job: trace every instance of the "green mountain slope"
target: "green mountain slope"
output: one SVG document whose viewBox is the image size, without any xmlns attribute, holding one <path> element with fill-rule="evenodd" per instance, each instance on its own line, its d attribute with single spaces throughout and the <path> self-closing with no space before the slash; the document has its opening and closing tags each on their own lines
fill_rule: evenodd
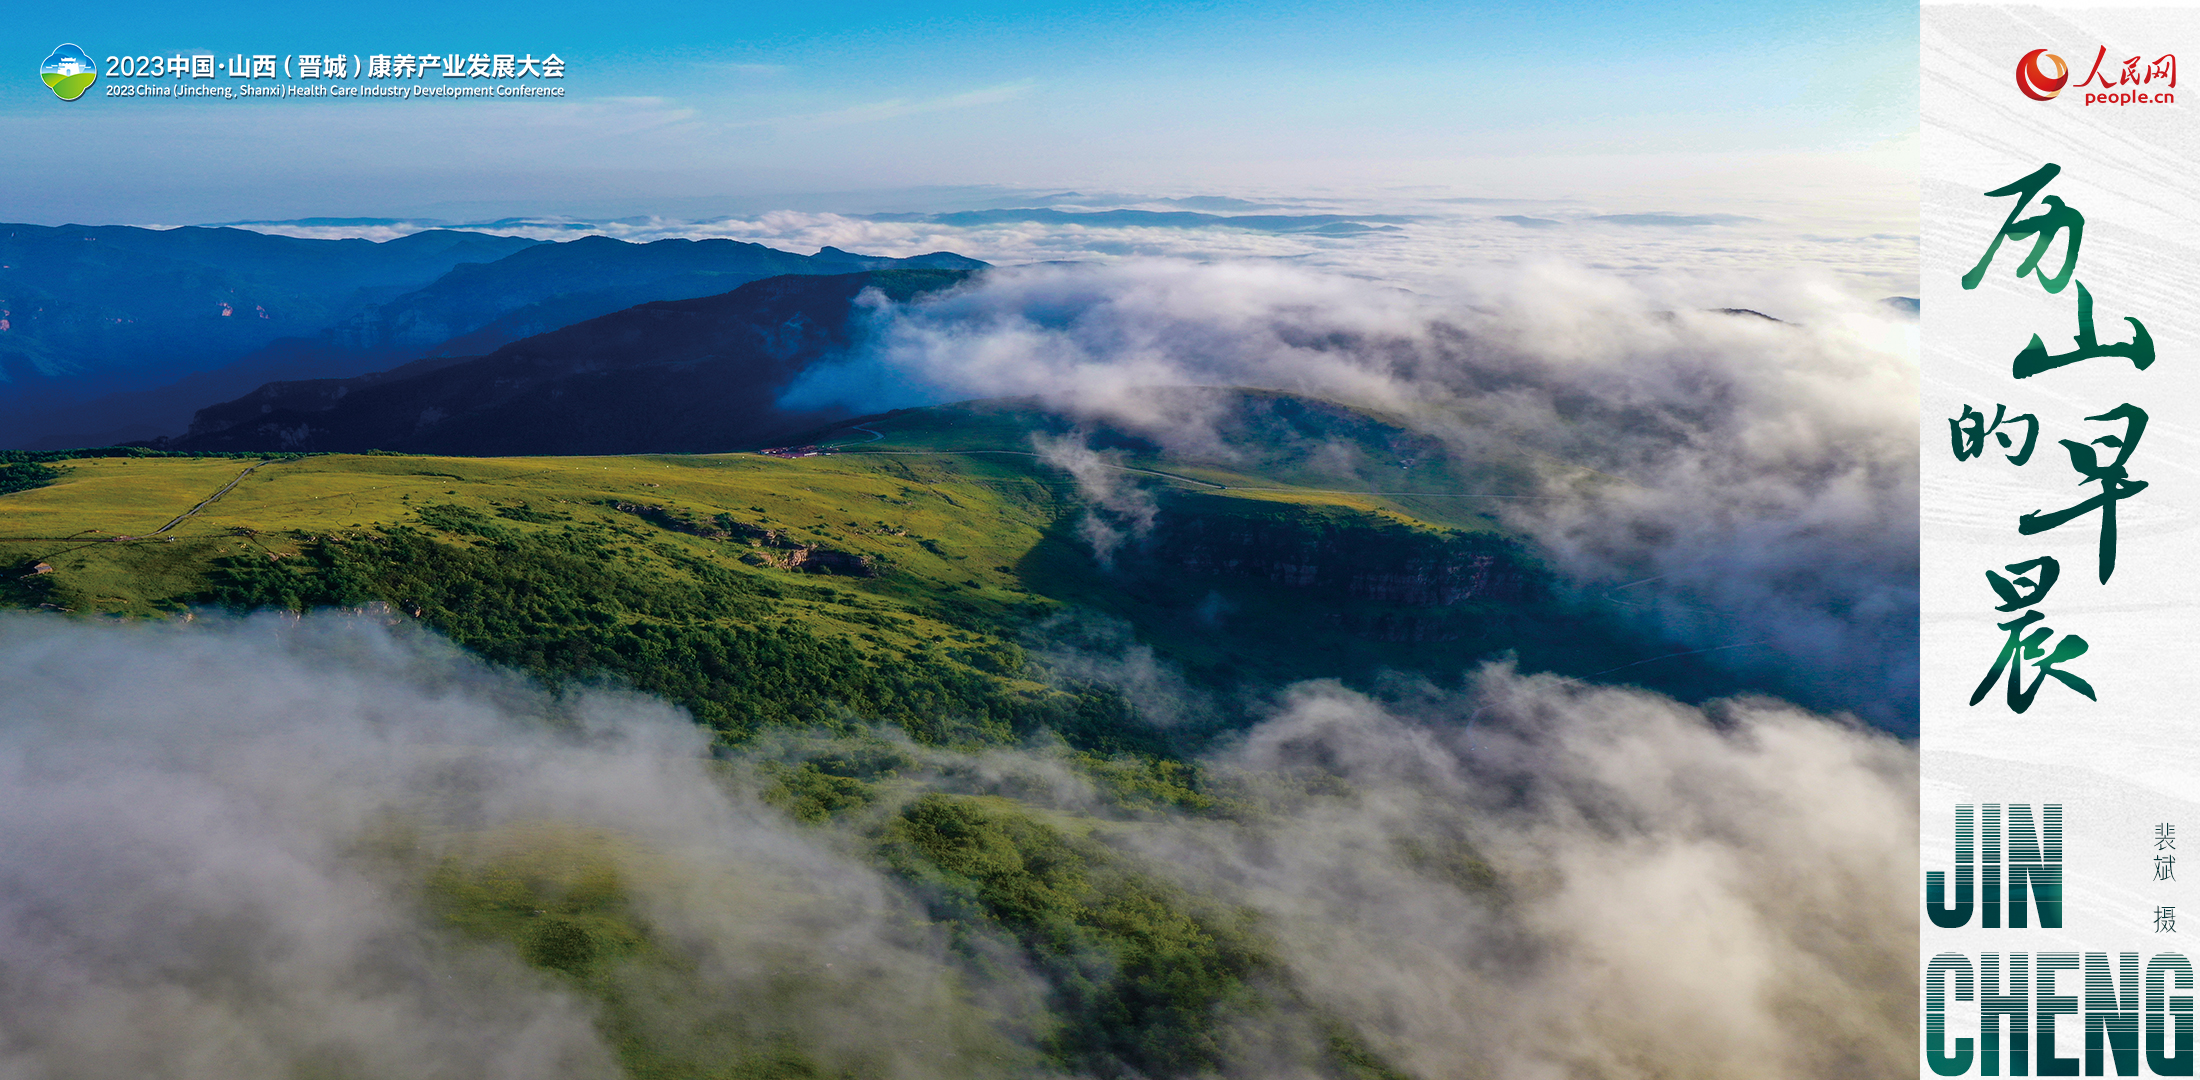
<svg viewBox="0 0 2200 1080">
<path fill-rule="evenodd" d="M 1473 500 L 1435 486 L 1449 464 L 1431 457 L 1399 470 L 1394 494 L 1355 478 L 1294 468 L 1284 441 L 1271 460 L 1222 465 L 1127 447 L 1114 470 L 1156 504 L 1152 525 L 1103 563 L 1090 547 L 1078 483 L 1034 452 L 1030 431 L 1061 423 L 1008 405 L 909 412 L 843 429 L 841 453 L 790 459 L 762 455 L 463 459 L 384 455 L 307 457 L 258 466 L 196 515 L 162 528 L 259 458 L 87 458 L 63 462 L 57 483 L 8 497 L 4 528 L 16 603 L 141 616 L 200 604 L 294 608 L 385 603 L 491 658 L 560 679 L 608 673 L 678 701 L 733 739 L 770 724 L 821 723 L 838 709 L 912 726 L 969 723 L 971 738 L 1006 738 L 1038 726 L 1080 725 L 1024 653 L 1068 641 L 1141 643 L 1217 694 L 1319 676 L 1367 684 L 1389 670 L 1449 679 L 1478 658 L 1513 651 L 1527 667 L 1588 674 L 1658 655 L 1655 649 L 1560 601 L 1539 561 Z M 1338 429 L 1359 426 L 1362 442 L 1408 437 L 1373 418 L 1324 405 Z M 1663 686 L 1689 694 L 1715 691 L 1699 670 L 1667 664 Z M 1265 419 L 1302 400 L 1250 394 Z M 1495 462 L 1486 468 L 1491 483 L 1528 464 Z"/>
<path fill-rule="evenodd" d="M 908 885 L 972 971 L 1011 961 L 1044 987 L 1042 1015 L 1001 1019 L 942 1004 L 939 1052 L 990 1062 L 965 1073 L 1208 1076 L 1264 1059 L 1225 1018 L 1257 1014 L 1292 1037 L 1319 1076 L 1401 1077 L 1350 1028 L 1307 1003 L 1249 915 L 1151 874 L 1123 837 L 1156 812 L 1230 819 L 1263 812 L 1235 780 L 1198 764 L 1200 752 L 1245 723 L 1263 694 L 1292 680 L 1328 677 L 1376 689 L 1400 672 L 1448 682 L 1479 658 L 1511 652 L 1526 666 L 1589 674 L 1666 652 L 1563 600 L 1532 550 L 1502 530 L 1457 478 L 1498 485 L 1535 462 L 1454 463 L 1381 416 L 1277 394 L 1202 392 L 1264 449 L 1224 460 L 1167 454 L 1122 431 L 1074 432 L 1114 456 L 1098 467 L 1152 503 L 1153 517 L 1103 556 L 1092 545 L 1090 494 L 1033 440 L 1072 436 L 1069 424 L 1021 402 L 906 411 L 817 434 L 835 453 L 528 458 L 367 455 L 78 457 L 9 463 L 1 472 L 0 599 L 20 607 L 137 618 L 211 609 L 351 607 L 396 624 L 420 624 L 554 686 L 610 682 L 680 703 L 769 784 L 765 797 L 794 818 L 843 835 L 872 864 Z M 511 952 L 603 1007 L 597 1022 L 634 1077 L 871 1075 L 843 1046 L 793 1039 L 772 1020 L 819 996 L 856 992 L 825 975 L 756 985 L 752 999 L 710 998 L 680 955 L 626 900 L 620 881 L 651 870 L 648 854 L 550 828 L 539 835 L 470 838 L 471 856 L 438 855 L 396 836 L 385 854 L 449 933 Z M 1054 746 L 1104 804 L 1087 810 L 953 788 L 935 758 L 1005 746 Z M 1465 890 L 1497 887 L 1468 851 L 1454 874 Z"/>
</svg>

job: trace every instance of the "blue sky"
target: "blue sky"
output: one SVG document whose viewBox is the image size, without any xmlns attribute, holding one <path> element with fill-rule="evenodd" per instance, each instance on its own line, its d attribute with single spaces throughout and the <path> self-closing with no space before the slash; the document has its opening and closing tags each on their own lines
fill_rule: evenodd
<svg viewBox="0 0 2200 1080">
<path fill-rule="evenodd" d="M 322 215 L 707 212 L 713 202 L 935 186 L 1087 187 L 1166 194 L 1362 190 L 1387 185 L 1463 195 L 1541 195 L 1554 165 L 1484 169 L 1478 162 L 1594 160 L 1601 171 L 1686 157 L 1865 153 L 1915 136 L 1917 7 L 1892 3 L 1582 4 L 1554 14 L 1509 4 L 791 4 L 452 5 L 224 3 L 217 6 L 44 5 L 12 14 L 7 39 L 20 78 L 0 80 L 0 194 L 14 219 L 161 223 Z M 114 53 L 555 52 L 569 63 L 563 101 L 227 102 L 51 98 L 36 76 L 39 62 L 64 40 L 101 60 Z M 32 148 L 59 144 L 91 167 L 60 175 Z"/>
</svg>

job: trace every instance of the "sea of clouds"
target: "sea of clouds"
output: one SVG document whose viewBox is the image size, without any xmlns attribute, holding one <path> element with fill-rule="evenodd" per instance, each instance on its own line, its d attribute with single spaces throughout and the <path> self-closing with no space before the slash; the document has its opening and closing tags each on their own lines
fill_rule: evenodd
<svg viewBox="0 0 2200 1080">
<path fill-rule="evenodd" d="M 969 966 L 915 919 L 919 898 L 857 857 L 843 828 L 797 826 L 760 804 L 740 760 L 712 762 L 701 733 L 673 708 L 630 694 L 549 695 L 420 631 L 339 615 L 129 625 L 11 614 L 0 621 L 0 994 L 0 1076 L 286 1077 L 317 1068 L 335 1075 L 598 1078 L 617 1074 L 588 1002 L 509 952 L 456 935 L 425 908 L 419 867 L 516 828 L 607 836 L 622 851 L 635 904 L 717 995 L 744 1004 L 735 1023 L 794 1037 L 823 1060 L 900 1078 L 1043 1073 L 1020 1026 L 1039 989 L 1011 963 Z M 1481 670 L 1462 691 L 1379 702 L 1328 683 L 1300 686 L 1209 762 L 1264 809 L 1239 821 L 1148 817 L 1106 836 L 1145 870 L 1253 911 L 1295 994 L 1421 1075 L 1843 1077 L 1897 1072 L 1914 1049 L 1916 755 L 1891 737 L 1765 700 L 1697 709 L 1646 693 L 1497 668 Z M 909 748 L 939 788 L 982 791 L 1006 785 L 1037 801 L 1094 812 L 1103 805 L 1049 750 L 1004 750 L 976 759 Z M 1237 1074 L 1308 1075 L 1285 1039 L 1260 1037 L 1287 1018 L 1265 1013 L 1228 1018 L 1249 1033 Z M 413 859 L 387 857 L 392 830 L 409 838 Z"/>
<path fill-rule="evenodd" d="M 848 357 L 808 369 L 786 394 L 787 405 L 868 411 L 985 397 L 1033 397 L 1056 411 L 1143 435 L 1175 451 L 1227 460 L 1235 450 L 1217 423 L 1218 398 L 1155 392 L 1163 387 L 1262 387 L 1367 407 L 1443 441 L 1461 468 L 1456 491 L 1481 492 L 1484 462 L 1534 460 L 1534 482 L 1488 493 L 1493 511 L 1532 537 L 1572 587 L 1812 708 L 1854 711 L 1899 732 L 1916 729 L 1917 373 L 1916 320 L 1818 283 L 1799 282 L 1777 299 L 1788 319 L 1680 306 L 1669 292 L 1559 262 L 1486 275 L 1443 297 L 1277 263 L 1130 260 L 1109 264 L 1002 268 L 946 296 L 908 305 L 874 304 L 868 344 Z M 1155 511 L 1096 462 L 1054 441 L 1043 452 L 1080 479 L 1100 513 L 1086 522 L 1098 552 L 1153 520 Z"/>
<path fill-rule="evenodd" d="M 1443 294 L 1477 273 L 1555 260 L 1640 281 L 1663 281 L 1705 306 L 1762 307 L 1801 280 L 1824 280 L 1860 298 L 1917 295 L 1915 198 L 1871 198 L 1856 192 L 1806 199 L 1784 191 L 1780 196 L 1680 198 L 1662 191 L 1634 194 L 1558 194 L 1535 198 L 1486 198 L 1417 191 L 1158 198 L 1150 195 L 972 189 L 947 195 L 928 191 L 791 199 L 794 209 L 754 200 L 738 213 L 683 216 L 353 219 L 238 223 L 256 231 L 303 237 L 388 239 L 430 228 L 461 228 L 558 241 L 596 234 L 636 242 L 670 239 L 734 239 L 806 254 L 830 246 L 857 253 L 904 257 L 945 250 L 1001 265 L 1163 258 L 1276 261 Z M 1232 226 L 1228 217 L 1341 216 L 1369 224 L 1367 231 L 1343 235 Z M 1090 223 L 1063 220 L 957 224 L 934 220 L 976 208 L 1023 208 L 1096 215 Z M 1100 215 L 1125 210 L 1204 215 L 1214 220 L 1167 225 L 1124 224 Z"/>
<path fill-rule="evenodd" d="M 1338 237 L 1229 227 L 1082 226 L 1051 221 L 945 226 L 942 214 L 767 210 L 720 218 L 534 219 L 495 226 L 552 239 L 599 233 L 634 240 L 721 236 L 805 251 L 824 246 L 895 256 L 954 249 L 1000 267 L 950 297 L 901 308 L 880 305 L 864 352 L 807 372 L 784 403 L 866 412 L 980 397 L 1031 396 L 1080 417 L 1143 429 L 1177 448 L 1217 449 L 1210 424 L 1162 405 L 1154 387 L 1249 386 L 1298 392 L 1382 410 L 1445 439 L 1462 460 L 1529 454 L 1611 482 L 1551 484 L 1503 506 L 1505 520 L 1536 538 L 1568 581 L 1751 681 L 1817 709 L 1854 711 L 1896 731 L 1914 731 L 1916 702 L 1917 320 L 1885 297 L 1915 294 L 1914 209 L 1859 195 L 1680 201 L 1577 194 L 1498 199 L 1411 192 L 1192 198 L 968 190 L 938 209 L 1040 205 L 1071 213 L 1126 209 L 1230 215 L 1361 214 L 1382 227 Z M 1086 485 L 1099 508 L 1085 526 L 1102 557 L 1154 518 L 1142 494 L 1116 482 Z M 396 235 L 419 221 L 255 226 L 302 235 Z M 1064 444 L 1047 453 L 1091 480 L 1103 472 Z"/>
<path fill-rule="evenodd" d="M 815 209 L 706 218 L 539 222 L 496 231 L 735 239 L 896 255 L 954 249 L 1002 268 L 919 305 L 873 305 L 868 348 L 811 372 L 789 402 L 874 409 L 1012 394 L 1201 455 L 1233 452 L 1205 397 L 1153 393 L 1155 386 L 1267 387 L 1371 408 L 1443 441 L 1455 461 L 1532 458 L 1549 466 L 1498 508 L 1575 590 L 1785 696 L 1685 705 L 1648 692 L 1480 666 L 1456 689 L 1369 697 L 1329 683 L 1295 686 L 1208 761 L 1268 807 L 1258 819 L 1145 821 L 1117 842 L 1151 871 L 1258 913 L 1295 994 L 1422 1075 L 1840 1077 L 1901 1071 L 1915 1047 L 1916 752 L 1891 735 L 1916 728 L 1917 323 L 1878 298 L 1915 294 L 1914 225 L 1759 207 L 1630 205 L 1569 198 L 1495 202 L 1288 200 L 1244 212 L 1410 214 L 1397 228 L 1333 237 L 1206 227 L 947 226 Z M 634 876 L 637 901 L 729 996 L 759 995 L 776 972 L 807 971 L 813 990 L 763 1017 L 844 1061 L 914 1078 L 1037 1068 L 1025 1017 L 1043 990 L 1010 963 L 974 970 L 917 920 L 918 898 L 868 865 L 842 830 L 796 827 L 758 802 L 745 767 L 707 761 L 703 736 L 674 708 L 630 695 L 551 696 L 421 633 L 339 616 L 124 625 L 0 616 L 0 1076 L 288 1077 L 302 1067 L 392 1075 L 595 1077 L 617 1069 L 584 1001 L 506 952 L 458 939 L 423 913 L 418 882 L 363 854 L 399 820 L 427 853 L 540 822 L 616 837 L 669 871 Z M 1090 489 L 1095 550 L 1131 542 L 1165 510 L 1074 436 L 1035 448 Z M 1022 776 L 1012 789 L 1096 813 L 1105 807 L 1049 750 L 998 751 L 972 766 L 910 748 L 948 789 Z M 1127 643 L 1077 670 L 1122 680 L 1156 718 L 1196 709 L 1166 666 Z M 298 235 L 396 235 L 424 224 L 261 226 Z M 1295 1076 L 1305 1065 L 1282 1048 L 1245 1075 Z M 926 1038 L 982 1014 L 1003 1022 L 949 1044 Z"/>
</svg>

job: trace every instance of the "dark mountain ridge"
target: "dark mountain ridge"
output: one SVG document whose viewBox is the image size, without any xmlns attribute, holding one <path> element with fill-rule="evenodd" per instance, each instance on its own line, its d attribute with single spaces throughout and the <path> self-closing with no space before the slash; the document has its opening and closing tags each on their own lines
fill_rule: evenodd
<svg viewBox="0 0 2200 1080">
<path fill-rule="evenodd" d="M 509 344 L 481 357 L 430 357 L 395 369 L 350 379 L 271 383 L 237 400 L 201 410 L 186 435 L 161 445 L 184 450 L 385 450 L 472 455 L 627 453 L 725 450 L 767 443 L 846 415 L 837 410 L 785 411 L 775 403 L 785 386 L 807 365 L 852 346 L 861 330 L 851 314 L 857 295 L 871 288 L 898 302 L 953 287 L 972 273 L 961 269 L 889 269 L 837 275 L 786 275 L 749 283 L 719 296 L 647 303 Z"/>
<path fill-rule="evenodd" d="M 349 313 L 432 281 L 460 264 L 494 262 L 538 242 L 522 238 L 431 230 L 387 241 L 298 239 L 227 228 L 150 229 L 127 226 L 37 226 L 0 224 L 0 383 L 0 402 L 33 397 L 67 398 L 150 385 L 218 365 L 284 336 L 308 335 Z"/>
<path fill-rule="evenodd" d="M 905 259 L 857 255 L 829 247 L 810 257 L 732 239 L 665 239 L 639 245 L 600 235 L 530 248 L 493 263 L 459 266 L 428 286 L 364 312 L 331 331 L 331 341 L 348 348 L 414 347 L 433 355 L 477 355 L 511 341 L 654 300 L 676 300 L 723 293 L 745 282 L 787 274 L 839 274 L 898 267 L 971 270 L 987 264 L 942 251 Z"/>
<path fill-rule="evenodd" d="M 1 227 L 0 290 L 0 446 L 35 449 L 142 441 L 183 431 L 194 410 L 241 395 L 269 381 L 352 377 L 427 356 L 479 356 L 512 341 L 653 300 L 683 299 L 722 293 L 746 282 L 780 274 L 835 274 L 896 267 L 975 269 L 986 264 L 943 251 L 901 260 L 827 248 L 810 257 L 733 240 L 664 240 L 640 245 L 602 236 L 557 243 L 438 230 L 387 240 L 302 240 L 229 228 Z"/>
</svg>

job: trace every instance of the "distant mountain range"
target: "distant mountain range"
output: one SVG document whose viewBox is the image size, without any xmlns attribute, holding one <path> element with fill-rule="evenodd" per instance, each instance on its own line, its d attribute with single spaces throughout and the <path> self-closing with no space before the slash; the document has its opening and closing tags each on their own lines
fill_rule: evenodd
<svg viewBox="0 0 2200 1080">
<path fill-rule="evenodd" d="M 970 275 L 966 269 L 903 268 L 834 275 L 785 275 L 745 284 L 722 295 L 643 304 L 518 341 L 477 357 L 429 357 L 388 371 L 353 378 L 273 382 L 239 399 L 200 410 L 186 435 L 156 444 L 172 450 L 359 451 L 373 449 L 459 455 L 570 454 L 729 450 L 772 442 L 849 415 L 841 410 L 787 411 L 775 404 L 782 391 L 807 365 L 855 345 L 862 329 L 852 313 L 857 295 L 871 288 L 898 302 L 954 286 Z"/>
<path fill-rule="evenodd" d="M 232 229 L 0 225 L 0 393 L 10 399 L 132 388 L 219 365 L 282 337 L 309 335 L 357 311 L 434 280 L 460 264 L 495 262 L 538 241 L 449 231 L 423 232 L 380 243 L 358 240 L 305 240 Z"/>
<path fill-rule="evenodd" d="M 972 269 L 986 264 L 944 252 L 904 259 L 859 255 L 830 248 L 805 256 L 732 240 L 628 242 L 597 236 L 556 243 L 470 232 L 429 231 L 387 241 L 298 239 L 233 229 L 0 225 L 0 448 L 45 449 L 143 440 L 182 432 L 194 411 L 272 381 L 352 377 L 427 357 L 485 354 L 506 343 L 646 302 L 720 294 L 749 281 L 785 274 L 838 274 L 894 267 Z"/>
<path fill-rule="evenodd" d="M 857 255 L 828 246 L 813 256 L 802 256 L 754 244 L 723 239 L 657 241 L 639 245 L 608 237 L 589 236 L 562 243 L 544 243 L 490 264 L 458 266 L 428 286 L 365 311 L 330 331 L 335 344 L 355 349 L 424 348 L 431 355 L 478 354 L 519 339 L 646 302 L 717 295 L 747 282 L 780 275 L 844 274 L 886 268 L 977 269 L 988 264 L 945 252 L 902 259 Z"/>
<path fill-rule="evenodd" d="M 922 222 L 958 227 L 971 227 L 1006 224 L 1080 225 L 1094 227 L 1228 228 L 1274 233 L 1295 233 L 1334 236 L 1397 230 L 1397 224 L 1417 220 L 1413 216 L 1312 214 L 1222 215 L 1185 211 L 1157 211 L 1128 209 L 1065 211 L 1047 208 L 966 210 L 933 214 L 889 213 L 862 215 L 869 220 L 888 222 Z"/>
</svg>

